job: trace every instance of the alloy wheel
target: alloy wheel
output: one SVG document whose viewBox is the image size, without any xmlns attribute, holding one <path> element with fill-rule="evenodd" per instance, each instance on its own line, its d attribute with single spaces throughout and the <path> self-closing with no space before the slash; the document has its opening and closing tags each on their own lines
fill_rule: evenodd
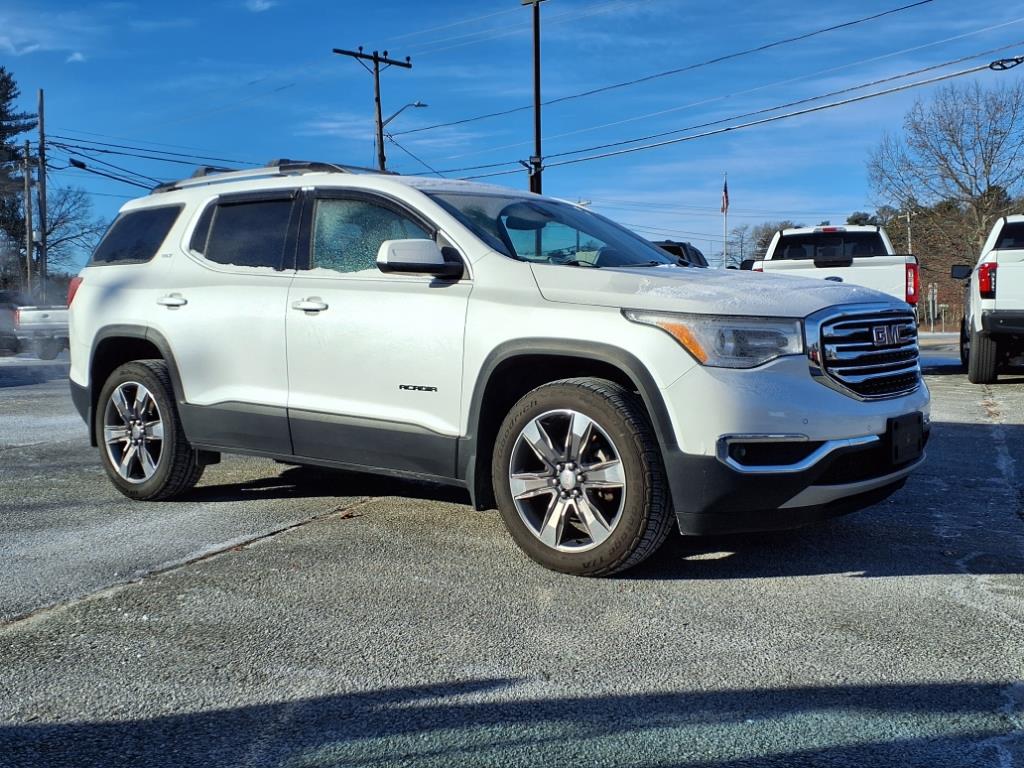
<svg viewBox="0 0 1024 768">
<path fill-rule="evenodd" d="M 156 471 L 163 451 L 164 423 L 157 403 L 151 392 L 143 385 L 137 382 L 128 381 L 117 386 L 106 403 L 103 420 L 103 438 L 108 459 L 120 477 L 129 482 L 138 484 L 150 479 Z"/>
<path fill-rule="evenodd" d="M 619 522 L 626 497 L 625 471 L 618 450 L 606 431 L 590 417 L 571 409 L 548 411 L 531 420 L 521 431 L 513 447 L 508 476 L 512 497 L 519 515 L 531 533 L 549 548 L 564 552 L 581 552 L 598 546 L 610 536 Z"/>
</svg>

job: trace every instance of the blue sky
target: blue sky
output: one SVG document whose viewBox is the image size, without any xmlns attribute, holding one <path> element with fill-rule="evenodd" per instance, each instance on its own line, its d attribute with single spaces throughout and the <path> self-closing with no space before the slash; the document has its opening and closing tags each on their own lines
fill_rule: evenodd
<svg viewBox="0 0 1024 768">
<path fill-rule="evenodd" d="M 36 88 L 46 88 L 48 134 L 258 163 L 277 157 L 310 158 L 373 165 L 372 79 L 355 61 L 331 54 L 332 47 L 378 49 L 413 58 L 412 70 L 391 68 L 382 77 L 385 116 L 418 99 L 430 107 L 406 110 L 388 126 L 403 146 L 438 170 L 526 159 L 532 152 L 532 114 L 529 109 L 499 118 L 402 135 L 403 131 L 532 103 L 531 13 L 516 0 L 397 0 L 318 2 L 299 0 L 212 0 L 200 3 L 5 1 L 0 8 L 0 60 L 13 72 L 23 92 L 23 108 L 34 110 Z M 866 178 L 866 156 L 887 131 L 898 131 L 905 111 L 934 85 L 828 111 L 625 156 L 549 169 L 544 176 L 545 193 L 592 202 L 594 208 L 655 238 L 686 239 L 711 254 L 721 249 L 722 219 L 719 210 L 723 172 L 730 174 L 730 227 L 786 217 L 812 225 L 876 205 Z M 697 70 L 551 106 L 544 110 L 545 155 L 713 121 L 925 67 L 1024 40 L 1024 7 L 984 0 L 970 3 L 938 0 L 897 14 Z M 543 10 L 543 94 L 551 99 L 685 65 L 898 7 L 911 0 L 800 3 L 784 0 L 725 3 L 708 0 L 547 0 Z M 97 213 L 110 218 L 135 189 L 69 168 L 54 172 L 53 180 L 92 191 Z M 190 167 L 132 157 L 101 155 L 102 159 L 161 180 L 189 175 Z M 416 160 L 389 143 L 389 165 L 403 173 L 428 173 Z M 996 57 L 1024 52 L 1024 45 L 936 72 L 955 71 Z M 524 189 L 525 172 L 487 180 Z M 992 85 L 1019 75 L 985 72 L 972 76 Z M 53 152 L 55 163 L 66 164 L 66 153 Z"/>
</svg>

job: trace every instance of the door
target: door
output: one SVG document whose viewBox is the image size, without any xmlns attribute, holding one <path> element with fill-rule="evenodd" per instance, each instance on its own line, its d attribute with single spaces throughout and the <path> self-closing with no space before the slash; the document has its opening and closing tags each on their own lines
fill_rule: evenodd
<svg viewBox="0 0 1024 768">
<path fill-rule="evenodd" d="M 295 274 L 295 233 L 299 224 L 295 192 L 287 190 L 269 195 L 226 196 L 209 203 L 189 235 L 188 250 L 167 272 L 168 282 L 156 301 L 153 327 L 167 339 L 179 372 L 186 402 L 180 409 L 187 436 L 196 445 L 290 455 L 291 445 L 287 422 L 287 363 L 285 351 L 285 316 L 288 288 Z"/>
<path fill-rule="evenodd" d="M 289 418 L 296 455 L 330 460 L 350 465 L 382 468 L 443 477 L 455 476 L 455 448 L 459 432 L 465 318 L 471 280 L 443 281 L 424 275 L 381 273 L 376 266 L 377 251 L 384 240 L 436 237 L 434 226 L 390 199 L 363 194 L 321 192 L 310 196 L 303 219 L 298 271 L 289 291 L 286 328 L 289 384 Z"/>
</svg>

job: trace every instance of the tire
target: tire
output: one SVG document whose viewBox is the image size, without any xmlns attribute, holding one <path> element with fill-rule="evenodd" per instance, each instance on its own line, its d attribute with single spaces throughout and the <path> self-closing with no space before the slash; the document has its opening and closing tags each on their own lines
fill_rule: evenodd
<svg viewBox="0 0 1024 768">
<path fill-rule="evenodd" d="M 187 441 L 176 410 L 174 394 L 166 364 L 161 360 L 139 360 L 122 365 L 113 372 L 103 386 L 97 403 L 94 428 L 103 466 L 114 485 L 127 497 L 138 500 L 163 500 L 172 498 L 192 488 L 203 474 L 204 466 L 199 463 L 197 453 Z"/>
<path fill-rule="evenodd" d="M 966 329 L 966 320 L 962 320 L 960 328 L 959 351 L 960 355 L 961 365 L 965 368 L 968 366 L 970 341 Z"/>
<path fill-rule="evenodd" d="M 64 348 L 63 340 L 58 339 L 42 339 L 36 343 L 35 348 L 36 354 L 39 359 L 46 360 L 52 360 L 56 358 Z"/>
<path fill-rule="evenodd" d="M 577 378 L 550 382 L 528 393 L 508 413 L 498 433 L 492 460 L 492 479 L 500 514 L 513 539 L 528 556 L 550 570 L 582 576 L 604 576 L 635 566 L 655 552 L 666 540 L 674 519 L 660 451 L 642 402 L 637 396 L 614 382 L 592 378 Z"/>
<path fill-rule="evenodd" d="M 997 378 L 996 370 L 997 362 L 997 345 L 996 341 L 972 329 L 970 337 L 970 346 L 968 362 L 968 378 L 971 383 L 980 384 L 987 384 L 994 383 Z"/>
</svg>

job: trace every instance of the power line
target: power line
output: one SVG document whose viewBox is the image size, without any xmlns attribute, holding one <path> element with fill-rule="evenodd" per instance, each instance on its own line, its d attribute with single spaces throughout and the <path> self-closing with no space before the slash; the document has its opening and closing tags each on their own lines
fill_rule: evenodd
<svg viewBox="0 0 1024 768">
<path fill-rule="evenodd" d="M 520 8 L 510 8 L 504 10 L 470 18 L 434 27 L 403 34 L 390 38 L 393 41 L 405 39 L 468 24 L 511 13 L 520 13 Z"/>
<path fill-rule="evenodd" d="M 213 152 L 213 150 L 191 146 L 157 142 L 129 137 L 99 133 L 68 128 L 56 128 L 57 132 L 78 134 L 122 141 L 127 141 L 136 144 L 151 145 L 143 148 L 149 151 L 163 151 L 155 148 L 164 147 L 169 147 L 177 149 L 187 149 L 194 150 L 198 152 Z M 75 139 L 79 141 L 91 141 L 88 139 Z"/>
<path fill-rule="evenodd" d="M 484 30 L 416 45 L 411 52 L 418 56 L 428 55 L 479 43 L 520 34 L 527 30 L 519 26 L 511 29 L 497 30 Z M 552 17 L 544 24 L 578 20 L 605 12 L 610 7 L 624 4 L 624 0 L 609 0 L 609 2 L 583 10 L 569 11 Z M 476 37 L 465 41 L 438 48 L 430 47 L 438 43 Z"/>
<path fill-rule="evenodd" d="M 263 163 L 244 160 L 232 159 L 194 154 L 167 151 L 108 142 L 102 142 L 78 138 L 74 138 L 61 135 L 54 135 L 50 137 L 72 143 L 76 146 L 92 145 L 122 149 L 129 149 L 144 152 L 152 152 L 175 157 L 212 161 L 245 165 L 259 166 Z"/>
<path fill-rule="evenodd" d="M 411 157 L 436 175 L 443 178 L 444 174 L 438 171 L 425 161 L 416 155 L 396 140 L 390 133 L 386 133 L 385 137 L 403 152 Z"/>
<path fill-rule="evenodd" d="M 632 139 L 613 142 L 547 155 L 547 158 L 561 157 L 639 142 L 713 126 L 739 119 L 743 119 L 824 99 L 903 79 L 997 53 L 1017 46 L 1024 45 L 1024 41 L 1017 42 L 986 51 L 903 73 L 882 78 L 818 95 L 744 113 L 717 120 L 677 129 L 650 134 Z M 980 68 L 985 69 L 989 65 L 985 65 Z"/>
<path fill-rule="evenodd" d="M 52 146 L 64 151 L 69 157 L 73 154 L 79 154 L 87 158 L 94 163 L 98 163 L 113 170 L 122 172 L 154 184 L 160 184 L 164 181 L 123 167 L 94 156 L 84 151 L 78 151 L 70 150 L 66 145 L 55 142 L 50 142 Z"/>
<path fill-rule="evenodd" d="M 769 117 L 736 125 L 719 128 L 701 133 L 633 147 L 627 147 L 609 152 L 578 158 L 569 159 L 547 164 L 547 167 L 555 167 L 611 157 L 653 149 L 721 134 L 839 107 L 959 77 L 993 68 L 998 62 L 990 63 L 918 81 L 875 92 Z M 517 173 L 513 170 L 463 177 L 467 179 L 486 178 Z M 625 145 L 635 142 L 639 139 L 631 139 L 605 146 Z M 559 154 L 563 156 L 589 150 L 576 150 Z"/>
<path fill-rule="evenodd" d="M 933 2 L 935 0 L 919 0 L 913 3 L 849 21 L 844 22 L 740 51 L 722 55 L 696 63 L 630 80 L 560 97 L 543 102 L 543 107 L 596 94 L 627 87 L 656 79 L 697 69 L 760 52 L 789 43 L 806 39 L 840 29 L 868 22 L 879 18 Z M 465 124 L 481 120 L 508 115 L 531 109 L 532 105 L 512 108 L 438 124 L 396 132 L 398 136 Z"/>
<path fill-rule="evenodd" d="M 792 84 L 813 78 L 837 72 L 934 47 L 1024 22 L 1024 16 L 1010 21 L 978 29 L 962 34 L 880 55 L 790 78 L 704 99 L 686 104 L 601 124 L 586 127 L 543 137 L 545 141 L 572 136 L 660 116 L 734 98 L 764 90 Z M 446 156 L 446 161 L 486 154 L 500 150 L 528 146 L 531 142 L 517 142 L 481 150 Z"/>
</svg>

